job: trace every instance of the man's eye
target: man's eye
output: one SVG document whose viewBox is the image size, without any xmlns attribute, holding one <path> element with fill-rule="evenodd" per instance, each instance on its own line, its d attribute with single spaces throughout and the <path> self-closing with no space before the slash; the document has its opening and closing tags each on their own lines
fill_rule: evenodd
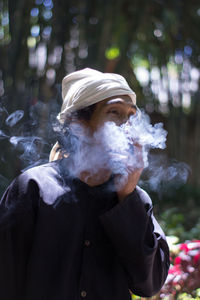
<svg viewBox="0 0 200 300">
<path fill-rule="evenodd" d="M 108 112 L 109 114 L 113 114 L 119 116 L 120 114 L 118 111 L 113 109 L 114 110 L 109 110 Z"/>
</svg>

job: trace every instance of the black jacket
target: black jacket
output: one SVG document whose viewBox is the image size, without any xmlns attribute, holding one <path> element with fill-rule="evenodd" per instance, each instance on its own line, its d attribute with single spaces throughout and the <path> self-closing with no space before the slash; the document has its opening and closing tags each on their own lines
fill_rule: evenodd
<svg viewBox="0 0 200 300">
<path fill-rule="evenodd" d="M 108 182 L 96 187 L 91 187 L 77 179 L 73 179 L 63 173 L 59 161 L 29 169 L 14 180 L 5 193 L 0 203 L 0 299 L 5 300 L 76 300 L 80 299 L 97 300 L 131 300 L 130 291 L 141 296 L 150 296 L 154 294 L 162 287 L 167 275 L 169 264 L 169 256 L 168 247 L 161 229 L 152 214 L 152 204 L 148 195 L 139 187 L 121 203 L 118 203 L 117 194 L 110 189 L 112 179 Z"/>
</svg>

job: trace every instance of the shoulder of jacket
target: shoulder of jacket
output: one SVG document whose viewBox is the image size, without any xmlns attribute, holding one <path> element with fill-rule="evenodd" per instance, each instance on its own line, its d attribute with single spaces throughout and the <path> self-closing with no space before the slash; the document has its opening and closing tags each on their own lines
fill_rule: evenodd
<svg viewBox="0 0 200 300">
<path fill-rule="evenodd" d="M 142 201 L 145 205 L 149 205 L 152 206 L 152 201 L 150 197 L 147 192 L 140 187 L 138 186 L 136 186 L 136 191 L 138 195 Z"/>
<path fill-rule="evenodd" d="M 31 190 L 33 193 L 36 188 L 39 193 L 39 197 L 47 204 L 51 205 L 55 202 L 57 198 L 66 193 L 70 188 L 65 184 L 61 175 L 59 171 L 59 166 L 56 161 L 33 167 L 26 170 L 17 177 L 15 179 L 10 186 L 12 190 L 18 190 L 19 195 L 26 195 L 31 185 Z"/>
</svg>

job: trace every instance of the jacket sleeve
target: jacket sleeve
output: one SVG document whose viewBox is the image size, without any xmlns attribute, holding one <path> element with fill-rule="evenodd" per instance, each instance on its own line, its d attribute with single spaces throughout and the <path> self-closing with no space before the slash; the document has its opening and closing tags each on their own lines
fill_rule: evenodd
<svg viewBox="0 0 200 300">
<path fill-rule="evenodd" d="M 32 243 L 34 230 L 34 216 L 33 201 L 36 196 L 37 191 L 34 186 L 34 182 L 30 182 L 25 189 L 24 182 L 24 177 L 19 175 L 19 178 L 15 179 L 5 192 L 0 202 L 0 299 L 8 300 L 19 299 L 24 300 L 25 289 L 26 285 L 25 283 L 26 279 L 27 265 L 29 255 Z"/>
<path fill-rule="evenodd" d="M 124 268 L 127 278 L 130 290 L 136 295 L 144 297 L 150 297 L 158 292 L 164 283 L 167 276 L 170 263 L 169 262 L 169 249 L 163 232 L 153 215 L 152 210 L 152 204 L 150 199 L 146 192 L 138 187 L 123 202 L 118 204 L 110 210 L 99 217 L 105 230 L 116 250 L 118 256 Z"/>
</svg>

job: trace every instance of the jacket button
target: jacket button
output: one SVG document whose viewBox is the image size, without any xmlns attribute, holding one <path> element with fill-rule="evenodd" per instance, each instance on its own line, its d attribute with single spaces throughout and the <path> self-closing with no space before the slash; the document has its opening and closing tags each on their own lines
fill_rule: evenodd
<svg viewBox="0 0 200 300">
<path fill-rule="evenodd" d="M 89 240 L 85 240 L 85 246 L 89 247 L 88 246 L 90 245 L 90 241 Z"/>
<path fill-rule="evenodd" d="M 81 297 L 85 298 L 87 294 L 86 291 L 81 291 Z"/>
</svg>

